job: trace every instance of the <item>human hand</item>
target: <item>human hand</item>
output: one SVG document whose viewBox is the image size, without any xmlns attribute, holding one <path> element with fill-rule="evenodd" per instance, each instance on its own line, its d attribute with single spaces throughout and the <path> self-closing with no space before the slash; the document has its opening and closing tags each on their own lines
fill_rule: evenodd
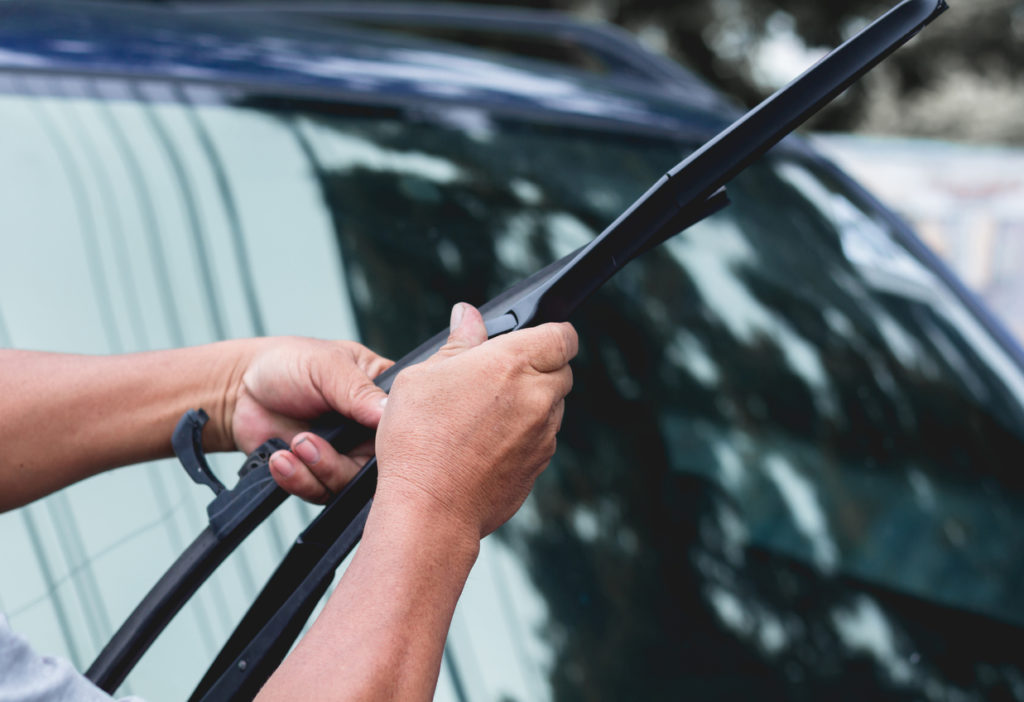
<svg viewBox="0 0 1024 702">
<path fill-rule="evenodd" d="M 489 340 L 479 311 L 462 302 L 453 309 L 451 334 L 446 345 L 427 361 L 403 370 L 396 378 L 377 433 L 378 483 L 375 503 L 400 502 L 406 509 L 419 509 L 454 520 L 479 540 L 515 514 L 553 455 L 564 409 L 564 398 L 573 385 L 569 362 L 577 353 L 577 335 L 570 323 L 550 324 L 514 332 Z"/>
<path fill-rule="evenodd" d="M 371 380 L 393 363 L 357 343 L 344 341 L 332 342 L 302 338 L 265 339 L 244 366 L 239 379 L 229 422 L 233 443 L 246 454 L 271 437 L 279 437 L 290 443 L 291 451 L 277 451 L 270 458 L 270 473 L 283 489 L 310 501 L 321 503 L 343 488 L 373 453 L 373 442 L 368 442 L 346 455 L 338 453 L 322 438 L 308 431 L 308 421 L 332 409 L 372 429 L 378 425 L 386 395 Z"/>
</svg>

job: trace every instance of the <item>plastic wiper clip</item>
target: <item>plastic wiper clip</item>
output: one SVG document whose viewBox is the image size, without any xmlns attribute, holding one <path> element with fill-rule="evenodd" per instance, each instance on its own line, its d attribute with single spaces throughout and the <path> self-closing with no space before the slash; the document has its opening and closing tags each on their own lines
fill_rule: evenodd
<svg viewBox="0 0 1024 702">
<path fill-rule="evenodd" d="M 175 453 L 186 472 L 195 483 L 208 486 L 215 493 L 215 498 L 207 507 L 210 527 L 218 537 L 224 537 L 241 523 L 256 514 L 271 510 L 283 499 L 284 493 L 278 489 L 269 471 L 269 458 L 275 451 L 288 448 L 288 444 L 281 439 L 273 438 L 265 442 L 249 454 L 238 473 L 239 479 L 235 486 L 228 490 L 213 472 L 208 463 L 202 447 L 202 430 L 210 418 L 203 409 L 194 410 L 190 409 L 180 419 L 172 436 L 172 445 Z"/>
<path fill-rule="evenodd" d="M 202 409 L 195 410 L 190 409 L 181 417 L 172 435 L 172 447 L 187 474 L 198 484 L 208 486 L 217 496 L 226 489 L 222 482 L 215 476 L 206 459 L 202 446 L 202 431 L 209 419 L 208 414 Z"/>
</svg>

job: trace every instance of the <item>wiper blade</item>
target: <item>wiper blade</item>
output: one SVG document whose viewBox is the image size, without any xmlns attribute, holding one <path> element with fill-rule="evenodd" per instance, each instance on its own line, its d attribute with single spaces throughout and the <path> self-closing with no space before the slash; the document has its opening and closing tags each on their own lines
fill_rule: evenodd
<svg viewBox="0 0 1024 702">
<path fill-rule="evenodd" d="M 904 0 L 675 166 L 589 244 L 533 275 L 480 307 L 490 336 L 550 321 L 563 321 L 593 292 L 632 258 L 722 207 L 727 201 L 722 189 L 729 180 L 947 8 L 944 0 Z M 195 690 L 192 699 L 226 700 L 251 698 L 282 659 L 343 559 L 359 540 L 376 484 L 376 459 L 371 459 L 341 493 L 333 498 L 296 541 Z M 86 674 L 103 689 L 113 691 L 156 635 L 213 569 L 283 498 L 259 452 L 250 456 L 238 485 L 230 491 L 220 489 L 217 528 L 213 510 L 210 525 L 171 568 L 123 626 Z M 334 413 L 317 421 L 312 429 L 341 451 L 348 451 L 371 434 Z M 448 338 L 445 330 L 421 345 L 374 381 L 387 392 L 399 370 L 430 357 Z M 218 491 L 219 482 L 210 484 L 200 459 L 189 474 Z M 267 457 L 272 445 L 260 447 Z"/>
<path fill-rule="evenodd" d="M 251 699 L 283 658 L 334 576 L 336 569 L 360 540 L 376 487 L 377 463 L 373 457 L 298 537 L 192 694 L 191 700 Z M 588 248 L 583 247 L 532 275 L 480 307 L 490 337 L 556 319 L 543 316 L 549 310 L 559 284 Z M 723 189 L 718 191 L 709 199 L 666 218 L 641 237 L 651 245 L 724 207 L 728 203 Z M 387 392 L 400 370 L 430 357 L 446 342 L 449 332 L 443 330 L 399 361 L 374 381 Z M 337 414 L 322 418 L 315 431 L 326 438 L 349 431 L 349 421 Z M 588 281 L 588 295 L 607 279 L 595 277 Z M 616 271 L 629 260 L 620 259 Z M 634 255 L 647 248 L 639 247 Z"/>
<path fill-rule="evenodd" d="M 234 488 L 227 490 L 208 466 L 199 440 L 208 416 L 201 410 L 190 410 L 180 420 L 171 443 L 189 477 L 214 491 L 215 498 L 208 506 L 209 525 L 178 558 L 125 621 L 86 672 L 86 676 L 104 691 L 114 692 L 163 629 L 202 584 L 245 538 L 283 502 L 287 494 L 277 486 L 269 471 L 269 458 L 275 450 L 289 448 L 280 438 L 267 441 L 246 458 Z M 541 323 L 544 306 L 538 303 L 553 298 L 567 272 L 579 265 L 577 259 L 588 249 L 586 245 L 530 276 L 480 307 L 490 337 Z M 304 554 L 299 560 L 308 564 L 311 552 L 325 553 L 309 546 L 323 541 L 323 533 L 333 533 L 343 509 L 335 505 L 343 496 L 372 495 L 376 477 L 376 461 L 369 461 L 342 493 L 329 503 L 291 549 Z M 633 257 L 728 204 L 723 188 L 706 201 L 658 220 L 662 225 L 661 230 L 648 223 L 649 233 L 643 236 L 637 228 L 637 239 L 645 244 L 632 253 Z M 342 454 L 371 438 L 374 432 L 332 411 L 314 420 L 310 430 L 329 441 Z M 442 331 L 415 349 L 373 380 L 386 393 L 399 372 L 430 357 L 447 341 L 448 331 Z M 590 276 L 587 285 L 575 291 L 580 302 L 629 260 L 622 258 L 605 267 L 602 276 Z M 302 567 L 286 558 L 281 567 L 291 573 Z M 352 544 L 359 540 L 364 515 Z"/>
</svg>

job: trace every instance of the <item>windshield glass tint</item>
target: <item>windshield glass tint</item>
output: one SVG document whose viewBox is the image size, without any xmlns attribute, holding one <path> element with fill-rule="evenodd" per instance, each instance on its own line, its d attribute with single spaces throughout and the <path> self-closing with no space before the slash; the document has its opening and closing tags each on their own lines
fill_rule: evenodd
<svg viewBox="0 0 1024 702">
<path fill-rule="evenodd" d="M 937 277 L 895 239 L 885 219 L 812 164 L 780 156 L 751 167 L 728 188 L 733 205 L 633 263 L 573 317 L 582 341 L 558 453 L 519 515 L 485 544 L 454 619 L 438 699 L 905 699 L 1024 698 L 1024 607 L 1020 603 L 1023 489 L 1016 470 L 1024 444 L 1024 381 L 1017 366 Z M 246 104 L 189 106 L 168 89 L 106 87 L 76 98 L 0 96 L 0 116 L 11 139 L 0 141 L 0 217 L 6 252 L 0 260 L 0 341 L 9 346 L 90 352 L 129 351 L 262 333 L 295 333 L 354 338 L 396 358 L 444 326 L 453 301 L 481 301 L 588 241 L 693 146 L 669 140 L 501 120 L 473 108 L 401 111 Z M 169 461 L 88 481 L 27 510 L 0 516 L 2 558 L 0 603 L 18 632 L 83 667 L 170 561 L 204 524 L 204 496 Z M 153 700 L 185 697 L 310 510 L 292 505 L 186 610 L 129 682 L 130 691 Z M 232 455 L 218 464 L 228 482 L 239 461 Z"/>
</svg>

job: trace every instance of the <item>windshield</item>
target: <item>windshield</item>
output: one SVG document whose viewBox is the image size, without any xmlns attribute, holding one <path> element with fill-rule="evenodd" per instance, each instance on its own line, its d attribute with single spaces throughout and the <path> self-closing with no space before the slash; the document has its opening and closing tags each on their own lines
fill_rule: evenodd
<svg viewBox="0 0 1024 702">
<path fill-rule="evenodd" d="M 1024 508 L 1016 466 L 1024 441 L 1024 380 L 1018 367 L 931 270 L 903 247 L 882 215 L 812 163 L 781 153 L 750 168 L 728 188 L 733 205 L 633 263 L 573 317 L 582 341 L 558 453 L 518 517 L 487 541 L 453 623 L 438 699 L 750 699 L 905 699 L 989 696 L 1023 686 L 1020 590 Z M 299 333 L 356 338 L 387 355 L 400 356 L 443 327 L 454 300 L 483 301 L 590 239 L 695 145 L 658 137 L 581 130 L 506 119 L 469 107 L 406 111 L 261 102 L 187 105 L 176 94 L 135 93 L 114 98 L 0 96 L 0 115 L 20 139 L 0 143 L 0 217 L 8 249 L 0 268 L 0 334 L 5 345 L 96 352 L 131 350 L 258 333 Z M 0 516 L 6 562 L 26 563 L 35 578 L 0 572 L 0 599 L 15 629 L 85 664 L 180 548 L 201 528 L 204 496 L 166 465 L 132 485 L 129 470 L 86 483 L 18 515 Z M 186 695 L 308 510 L 293 504 L 201 604 L 216 614 L 172 630 L 129 681 L 132 691 L 153 699 Z M 86 505 L 100 493 L 109 505 L 148 495 L 117 521 Z M 185 663 L 171 675 L 157 672 L 160 658 L 177 661 L 186 647 Z M 158 535 L 165 544 L 148 555 L 139 549 Z"/>
</svg>

